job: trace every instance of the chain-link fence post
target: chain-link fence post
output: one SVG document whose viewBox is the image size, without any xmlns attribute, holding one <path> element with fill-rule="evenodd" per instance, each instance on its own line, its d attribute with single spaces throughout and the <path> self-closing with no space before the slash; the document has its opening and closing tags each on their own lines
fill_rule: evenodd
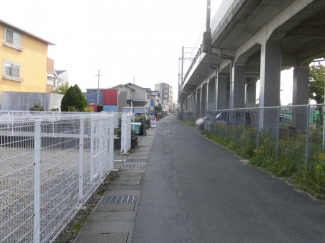
<svg viewBox="0 0 325 243">
<path fill-rule="evenodd" d="M 236 116 L 236 111 L 234 110 L 232 110 L 232 114 L 233 128 L 233 141 L 235 144 L 236 136 L 236 120 L 235 122 Z"/>
<path fill-rule="evenodd" d="M 228 110 L 226 114 L 226 127 L 225 125 L 226 129 L 226 140 L 228 140 L 228 126 L 230 123 L 229 119 L 230 117 L 230 110 Z"/>
<path fill-rule="evenodd" d="M 244 123 L 244 127 L 243 130 L 244 128 L 243 134 L 244 132 L 243 139 L 243 147 L 245 147 L 246 133 L 246 109 L 244 109 L 244 114 L 243 116 L 244 118 L 243 117 L 244 121 L 243 125 Z"/>
<path fill-rule="evenodd" d="M 309 130 L 309 121 L 310 109 L 310 105 L 307 105 L 307 109 L 306 124 L 306 150 L 305 159 L 306 169 L 307 169 L 309 161 L 309 133 L 310 135 Z"/>
<path fill-rule="evenodd" d="M 323 127 L 323 136 L 322 147 L 322 151 L 325 152 L 325 104 L 323 107 L 323 125 L 322 123 Z"/>
<path fill-rule="evenodd" d="M 260 148 L 259 147 L 259 132 L 260 116 L 260 109 L 258 106 L 257 111 L 257 118 L 256 133 L 256 149 Z"/>
<path fill-rule="evenodd" d="M 40 237 L 41 209 L 41 189 L 40 185 L 41 181 L 41 131 L 41 120 L 36 120 L 34 126 L 34 224 L 33 239 L 33 243 L 39 243 L 40 241 Z"/>
<path fill-rule="evenodd" d="M 278 161 L 279 145 L 280 128 L 280 121 L 279 123 L 280 117 L 281 108 L 279 105 L 277 115 L 277 124 L 276 139 L 276 161 Z"/>
</svg>

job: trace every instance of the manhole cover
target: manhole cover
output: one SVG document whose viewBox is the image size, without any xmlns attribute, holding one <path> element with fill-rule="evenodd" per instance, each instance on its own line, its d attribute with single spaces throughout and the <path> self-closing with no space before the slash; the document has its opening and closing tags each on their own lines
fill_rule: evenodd
<svg viewBox="0 0 325 243">
<path fill-rule="evenodd" d="M 114 204 L 131 203 L 135 203 L 138 197 L 137 195 L 125 195 L 121 196 L 105 196 L 103 203 Z"/>
</svg>

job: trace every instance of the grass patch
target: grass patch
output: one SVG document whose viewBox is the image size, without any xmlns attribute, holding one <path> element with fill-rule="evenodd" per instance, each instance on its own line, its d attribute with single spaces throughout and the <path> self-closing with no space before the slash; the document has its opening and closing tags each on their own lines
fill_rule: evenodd
<svg viewBox="0 0 325 243">
<path fill-rule="evenodd" d="M 190 126 L 194 127 L 195 126 L 195 122 L 191 121 L 182 121 L 182 123 L 188 126 Z"/>
</svg>

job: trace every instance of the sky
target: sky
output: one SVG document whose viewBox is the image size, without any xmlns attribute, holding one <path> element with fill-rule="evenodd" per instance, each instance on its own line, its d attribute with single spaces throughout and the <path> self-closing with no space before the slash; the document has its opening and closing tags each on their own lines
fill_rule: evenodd
<svg viewBox="0 0 325 243">
<path fill-rule="evenodd" d="M 182 47 L 198 47 L 202 38 L 202 34 L 205 29 L 206 11 L 206 0 L 84 0 L 1 0 L 0 19 L 1 19 L 49 41 L 56 44 L 49 47 L 48 57 L 54 59 L 55 70 L 69 70 L 69 85 L 77 84 L 84 92 L 86 88 L 98 88 L 98 70 L 100 70 L 100 88 L 108 88 L 121 84 L 132 82 L 142 87 L 154 89 L 154 84 L 162 82 L 172 85 L 174 93 L 174 102 L 177 100 L 179 60 L 182 54 Z M 292 69 L 281 73 L 281 105 L 291 103 L 292 95 Z M 222 0 L 212 0 L 212 12 L 217 9 Z M 257 99 L 259 92 L 257 88 Z"/>
<path fill-rule="evenodd" d="M 7 1 L 1 0 L 0 19 L 1 19 L 56 44 L 49 47 L 48 57 L 55 60 L 55 70 L 69 70 L 69 85 L 77 84 L 83 91 L 87 88 L 97 88 L 98 82 L 97 74 L 99 69 L 101 74 L 100 81 L 100 88 L 108 88 L 117 85 L 135 81 L 138 86 L 154 89 L 154 84 L 164 82 L 173 86 L 175 101 L 177 97 L 178 67 L 178 60 L 181 56 L 182 46 L 194 46 L 204 29 L 206 14 L 206 0 L 87 0 L 13 0 Z"/>
</svg>

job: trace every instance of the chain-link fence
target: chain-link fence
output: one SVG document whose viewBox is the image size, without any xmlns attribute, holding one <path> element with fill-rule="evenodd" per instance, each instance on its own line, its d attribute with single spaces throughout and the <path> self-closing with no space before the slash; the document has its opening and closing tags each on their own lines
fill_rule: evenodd
<svg viewBox="0 0 325 243">
<path fill-rule="evenodd" d="M 275 167 L 284 168 L 281 175 L 291 175 L 299 171 L 304 171 L 304 173 L 311 173 L 313 178 L 315 178 L 325 186 L 325 130 L 323 129 L 324 117 L 324 104 L 320 105 L 308 105 L 280 107 L 254 108 L 227 110 L 223 110 L 207 112 L 206 117 L 199 119 L 204 121 L 204 126 L 201 126 L 204 130 L 214 135 L 221 141 L 229 144 L 246 157 L 251 157 L 258 155 L 270 159 Z M 181 114 L 183 120 L 193 121 L 194 117 L 188 114 L 194 114 L 190 112 Z"/>
<path fill-rule="evenodd" d="M 70 113 L 26 112 L 0 112 L 0 242 L 51 242 L 67 224 L 113 168 L 114 144 L 114 116 L 109 114 Z"/>
</svg>

